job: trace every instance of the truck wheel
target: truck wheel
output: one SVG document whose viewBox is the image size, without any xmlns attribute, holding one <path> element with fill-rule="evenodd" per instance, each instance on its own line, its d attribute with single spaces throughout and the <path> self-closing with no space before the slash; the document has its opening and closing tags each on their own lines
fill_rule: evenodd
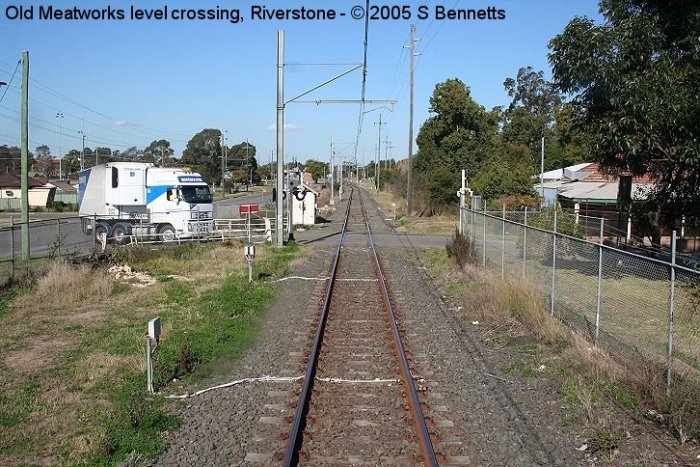
<svg viewBox="0 0 700 467">
<path fill-rule="evenodd" d="M 158 232 L 160 235 L 162 240 L 166 242 L 170 242 L 175 240 L 176 239 L 176 235 L 175 230 L 171 225 L 168 224 L 161 226 Z"/>
<path fill-rule="evenodd" d="M 103 243 L 101 242 L 108 240 L 109 228 L 106 224 L 98 223 L 95 228 L 95 238 L 96 238 L 98 242 Z"/>
<path fill-rule="evenodd" d="M 113 226 L 111 235 L 115 243 L 122 245 L 126 244 L 129 240 L 130 226 L 123 223 L 118 223 Z"/>
</svg>

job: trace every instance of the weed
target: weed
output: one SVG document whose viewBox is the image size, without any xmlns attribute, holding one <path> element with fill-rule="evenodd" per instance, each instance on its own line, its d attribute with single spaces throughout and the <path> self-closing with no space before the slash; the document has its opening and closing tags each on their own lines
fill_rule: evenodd
<svg viewBox="0 0 700 467">
<path fill-rule="evenodd" d="M 523 377 L 527 378 L 537 374 L 532 366 L 522 362 L 512 362 L 502 367 L 501 371 L 506 374 L 513 374 L 517 372 Z"/>
<path fill-rule="evenodd" d="M 526 344 L 520 344 L 514 347 L 517 352 L 523 355 L 532 356 L 536 356 L 539 352 L 539 348 L 537 344 L 531 343 Z"/>
<path fill-rule="evenodd" d="M 474 263 L 475 260 L 473 247 L 470 239 L 467 234 L 462 234 L 456 231 L 453 236 L 450 242 L 446 245 L 446 249 L 448 257 L 454 257 L 457 264 L 461 269 L 464 269 L 465 265 L 469 263 Z"/>
<path fill-rule="evenodd" d="M 593 435 L 589 439 L 589 450 L 593 453 L 601 452 L 602 453 L 609 454 L 618 448 L 621 442 L 624 438 L 623 434 L 608 427 L 602 427 L 597 429 Z"/>
</svg>

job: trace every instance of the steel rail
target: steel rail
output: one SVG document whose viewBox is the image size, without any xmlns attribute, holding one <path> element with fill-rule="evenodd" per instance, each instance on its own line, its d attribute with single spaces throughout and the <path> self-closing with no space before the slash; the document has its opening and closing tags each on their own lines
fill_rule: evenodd
<svg viewBox="0 0 700 467">
<path fill-rule="evenodd" d="M 351 203 L 353 188 L 348 199 L 341 235 L 334 259 L 329 280 L 327 286 L 322 310 L 314 340 L 312 344 L 310 357 L 308 361 L 303 385 L 296 410 L 293 428 L 290 435 L 284 462 L 284 466 L 288 467 L 297 465 L 298 461 L 298 451 L 301 444 L 304 419 L 308 409 L 308 403 L 312 388 L 316 370 L 317 362 L 329 309 L 339 261 L 342 245 L 346 234 Z"/>
<path fill-rule="evenodd" d="M 365 208 L 361 193 L 360 194 L 360 202 L 363 215 L 368 234 L 368 242 L 373 254 L 375 265 L 375 269 L 380 280 L 379 281 L 387 313 L 391 322 L 394 342 L 400 361 L 404 385 L 408 395 L 408 401 L 413 415 L 413 419 L 416 430 L 419 435 L 419 444 L 425 464 L 431 466 L 439 466 L 427 428 L 405 352 L 398 327 L 396 317 L 389 295 L 386 277 L 381 266 L 378 254 L 375 248 L 368 217 Z"/>
</svg>

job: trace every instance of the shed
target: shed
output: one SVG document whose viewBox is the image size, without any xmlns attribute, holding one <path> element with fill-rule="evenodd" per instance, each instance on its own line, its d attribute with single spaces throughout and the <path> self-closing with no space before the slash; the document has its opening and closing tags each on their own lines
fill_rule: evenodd
<svg viewBox="0 0 700 467">
<path fill-rule="evenodd" d="M 295 225 L 314 225 L 316 216 L 316 203 L 319 192 L 305 184 L 299 185 L 305 189 L 305 196 L 301 201 L 295 196 L 293 195 L 292 207 L 293 213 L 293 221 Z"/>
</svg>

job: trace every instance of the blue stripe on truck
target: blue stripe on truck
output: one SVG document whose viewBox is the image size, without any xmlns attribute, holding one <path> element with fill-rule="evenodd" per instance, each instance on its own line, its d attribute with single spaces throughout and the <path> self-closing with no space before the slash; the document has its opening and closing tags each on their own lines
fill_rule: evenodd
<svg viewBox="0 0 700 467">
<path fill-rule="evenodd" d="M 158 186 L 153 186 L 147 187 L 146 194 L 147 200 L 147 204 L 149 204 L 159 197 L 166 193 L 169 187 L 171 189 L 171 185 L 162 185 Z"/>
</svg>

